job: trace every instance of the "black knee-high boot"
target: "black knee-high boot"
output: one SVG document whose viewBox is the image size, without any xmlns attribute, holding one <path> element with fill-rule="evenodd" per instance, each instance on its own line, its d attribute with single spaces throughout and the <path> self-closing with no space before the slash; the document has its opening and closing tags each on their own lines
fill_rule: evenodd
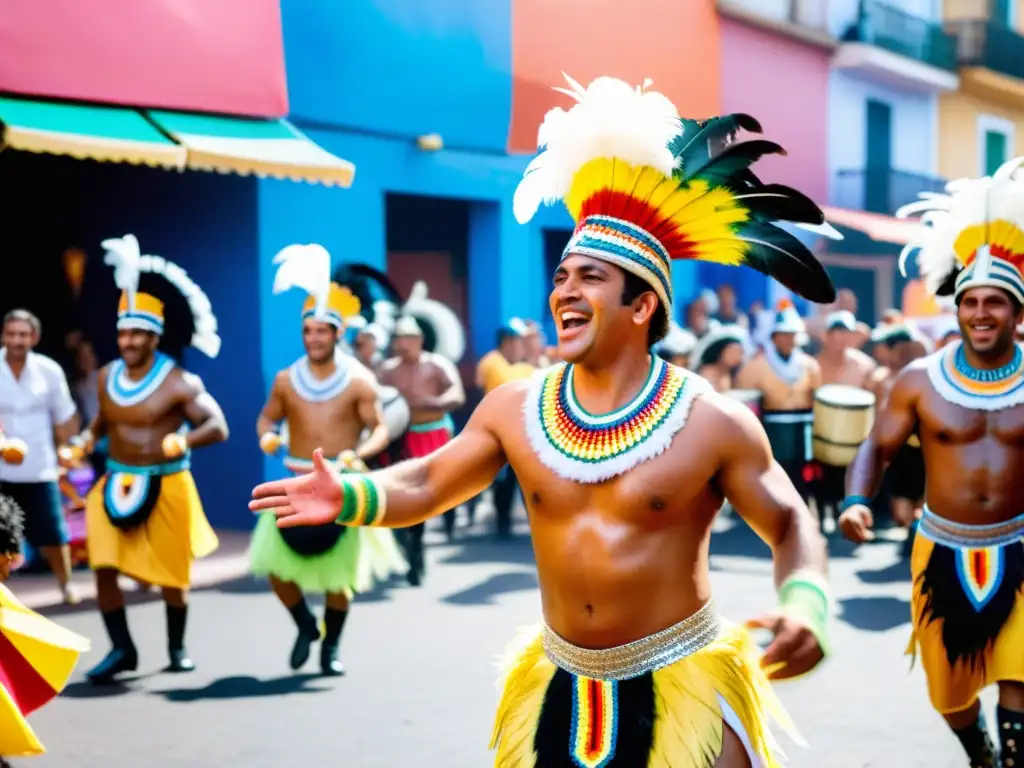
<svg viewBox="0 0 1024 768">
<path fill-rule="evenodd" d="M 112 648 L 100 663 L 90 670 L 86 676 L 89 681 L 95 684 L 111 683 L 119 673 L 136 671 L 138 662 L 137 652 L 129 631 L 125 607 L 102 613 L 102 617 L 111 642 Z"/>
<path fill-rule="evenodd" d="M 189 672 L 195 669 L 194 662 L 190 659 L 184 646 L 184 636 L 187 618 L 187 606 L 176 606 L 165 603 L 167 628 L 168 648 L 170 662 L 165 671 L 172 672 Z"/>
<path fill-rule="evenodd" d="M 998 726 L 998 731 L 1001 748 L 1000 758 L 1002 766 L 1012 768 L 1021 764 L 1020 760 L 1024 752 L 1024 746 L 1021 742 L 1024 737 L 1024 713 L 1007 709 L 1001 706 L 997 706 L 996 715 Z"/>
<path fill-rule="evenodd" d="M 298 602 L 288 609 L 292 616 L 298 629 L 298 634 L 290 656 L 290 667 L 294 670 L 298 670 L 305 664 L 309 657 L 312 643 L 320 638 L 320 633 L 316 618 L 309 608 L 304 598 L 300 598 Z"/>
<path fill-rule="evenodd" d="M 345 671 L 343 666 L 338 659 L 338 653 L 342 631 L 349 611 L 325 608 L 324 621 L 326 630 L 324 640 L 321 646 L 321 667 L 323 674 L 333 676 L 343 675 Z"/>
<path fill-rule="evenodd" d="M 979 712 L 977 720 L 972 724 L 960 729 L 954 729 L 954 733 L 962 745 L 970 761 L 971 768 L 996 768 L 997 764 L 996 759 L 995 748 L 988 731 L 983 713 Z"/>
</svg>

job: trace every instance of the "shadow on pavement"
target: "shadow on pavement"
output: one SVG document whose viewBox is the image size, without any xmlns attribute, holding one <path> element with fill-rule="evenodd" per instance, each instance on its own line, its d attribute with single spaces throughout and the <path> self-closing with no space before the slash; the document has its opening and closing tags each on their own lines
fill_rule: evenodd
<svg viewBox="0 0 1024 768">
<path fill-rule="evenodd" d="M 513 592 L 535 590 L 538 586 L 537 578 L 533 573 L 516 571 L 493 575 L 474 586 L 442 598 L 442 602 L 455 605 L 478 605 L 493 604 L 497 596 Z"/>
<path fill-rule="evenodd" d="M 451 545 L 446 545 L 454 551 L 443 555 L 438 559 L 439 564 L 464 565 L 484 562 L 529 565 L 534 563 L 534 555 L 529 535 L 514 535 L 506 539 L 499 540 L 489 533 L 471 537 L 463 536 Z"/>
<path fill-rule="evenodd" d="M 838 618 L 856 629 L 873 632 L 884 632 L 911 622 L 910 601 L 890 596 L 873 596 L 871 597 L 855 597 L 840 599 L 839 603 L 841 610 Z"/>
<path fill-rule="evenodd" d="M 886 584 L 900 582 L 911 582 L 911 577 L 910 564 L 909 560 L 898 560 L 888 566 L 878 570 L 865 570 L 857 571 L 856 575 L 860 581 L 866 584 Z"/>
<path fill-rule="evenodd" d="M 137 674 L 128 676 L 124 675 L 111 683 L 97 685 L 86 680 L 82 680 L 68 684 L 59 695 L 65 698 L 80 699 L 107 698 L 135 693 L 142 689 L 132 684 L 153 677 L 160 673 L 152 672 L 153 673 Z"/>
<path fill-rule="evenodd" d="M 153 695 L 161 696 L 170 702 L 181 703 L 189 703 L 202 700 L 222 700 L 269 697 L 303 693 L 331 692 L 331 687 L 310 687 L 311 682 L 323 679 L 320 675 L 309 673 L 305 674 L 293 674 L 277 678 L 262 680 L 248 676 L 238 676 L 222 678 L 198 689 L 182 688 L 153 691 Z"/>
</svg>

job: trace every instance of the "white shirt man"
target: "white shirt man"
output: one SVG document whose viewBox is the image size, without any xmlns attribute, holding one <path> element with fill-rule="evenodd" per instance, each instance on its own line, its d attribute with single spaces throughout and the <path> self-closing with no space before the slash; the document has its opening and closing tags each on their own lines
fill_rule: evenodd
<svg viewBox="0 0 1024 768">
<path fill-rule="evenodd" d="M 27 446 L 19 463 L 12 461 L 8 452 L 8 461 L 0 461 L 0 492 L 12 498 L 24 510 L 24 538 L 45 557 L 60 584 L 66 603 L 76 599 L 70 589 L 70 559 L 68 532 L 57 482 L 59 474 L 55 439 L 61 443 L 72 436 L 77 429 L 76 410 L 64 372 L 54 360 L 30 351 L 39 341 L 41 328 L 38 318 L 24 310 L 14 310 L 5 315 L 0 338 L 4 347 L 0 350 L 0 430 L 6 438 L 15 438 Z"/>
</svg>

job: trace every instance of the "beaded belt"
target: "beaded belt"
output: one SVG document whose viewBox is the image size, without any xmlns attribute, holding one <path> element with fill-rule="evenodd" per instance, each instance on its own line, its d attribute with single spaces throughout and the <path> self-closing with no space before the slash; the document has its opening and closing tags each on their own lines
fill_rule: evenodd
<svg viewBox="0 0 1024 768">
<path fill-rule="evenodd" d="M 190 469 L 190 453 L 164 463 L 151 465 L 127 465 L 112 459 L 107 459 L 105 468 L 107 473 L 119 473 L 152 476 L 163 476 L 175 474 Z"/>
<path fill-rule="evenodd" d="M 1013 543 L 1024 538 L 1024 513 L 1006 522 L 984 525 L 970 525 L 948 520 L 938 516 L 926 506 L 920 522 L 919 533 L 940 544 L 952 547 L 984 548 L 1001 546 Z"/>
<path fill-rule="evenodd" d="M 546 627 L 543 636 L 543 646 L 549 660 L 561 669 L 578 676 L 601 680 L 626 680 L 666 667 L 706 647 L 718 637 L 722 627 L 720 618 L 710 602 L 686 619 L 660 632 L 627 644 L 607 649 L 584 649 L 571 644 Z"/>
</svg>

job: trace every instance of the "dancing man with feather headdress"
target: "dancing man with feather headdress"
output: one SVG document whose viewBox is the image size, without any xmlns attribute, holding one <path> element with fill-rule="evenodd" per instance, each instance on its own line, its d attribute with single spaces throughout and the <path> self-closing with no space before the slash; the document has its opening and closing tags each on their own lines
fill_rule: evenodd
<svg viewBox="0 0 1024 768">
<path fill-rule="evenodd" d="M 955 299 L 962 339 L 906 366 L 896 377 L 869 439 L 863 444 L 849 472 L 841 528 L 856 543 L 872 538 L 870 505 L 888 465 L 916 431 L 923 451 L 926 503 L 911 552 L 913 634 L 908 652 L 921 657 L 933 707 L 943 716 L 967 752 L 970 766 L 1018 766 L 1024 747 L 1024 521 L 1020 502 L 1024 485 L 1024 349 L 1014 341 L 1014 331 L 1024 315 L 1024 157 L 1003 165 L 990 177 L 950 182 L 946 194 L 928 194 L 897 212 L 902 216 L 923 214 L 919 238 L 905 249 L 903 258 L 917 249 L 919 266 L 930 292 Z M 997 729 L 1001 742 L 1001 764 L 997 760 L 978 697 L 982 689 L 998 684 Z"/>
<path fill-rule="evenodd" d="M 529 512 L 545 622 L 525 633 L 511 650 L 492 741 L 498 768 L 567 765 L 619 768 L 780 765 L 768 719 L 789 723 L 767 680 L 808 673 L 824 656 L 829 608 L 825 548 L 811 516 L 769 452 L 763 429 L 748 408 L 713 392 L 708 382 L 650 353 L 667 332 L 672 313 L 671 261 L 700 259 L 758 268 L 814 301 L 831 301 L 835 292 L 823 268 L 798 241 L 770 222 L 784 219 L 815 226 L 824 221 L 820 209 L 796 190 L 760 182 L 749 170 L 756 158 L 782 149 L 767 141 L 735 142 L 719 152 L 722 138 L 740 128 L 759 130 L 753 118 L 735 115 L 699 123 L 681 118 L 663 94 L 602 77 L 585 89 L 570 80 L 574 108 L 549 112 L 539 132 L 543 151 L 530 165 L 514 197 L 515 216 L 528 223 L 542 202 L 564 201 L 577 226 L 553 277 L 550 305 L 557 326 L 560 364 L 490 391 L 458 436 L 434 454 L 367 475 L 341 479 L 328 471 L 318 450 L 314 474 L 254 488 L 253 510 L 276 509 L 281 526 L 320 524 L 410 526 L 479 494 L 507 461 L 521 482 Z M 712 603 L 707 563 L 711 524 L 726 495 L 775 550 L 780 609 L 752 622 L 776 635 L 763 658 L 746 629 L 722 621 Z"/>
<path fill-rule="evenodd" d="M 101 437 L 110 439 L 106 474 L 88 495 L 86 514 L 89 562 L 96 575 L 97 600 L 113 649 L 86 675 L 94 683 L 109 683 L 119 674 L 136 670 L 139 657 L 128 626 L 119 574 L 162 588 L 166 611 L 169 663 L 165 672 L 188 672 L 195 669 L 184 644 L 192 561 L 215 552 L 219 542 L 205 515 L 190 469 L 191 451 L 227 440 L 228 429 L 222 409 L 197 376 L 187 371 L 176 361 L 188 344 L 212 358 L 218 354 L 221 342 L 209 299 L 181 267 L 156 255 L 141 255 L 138 240 L 131 234 L 102 242 L 121 294 L 117 319 L 117 342 L 121 357 L 99 371 L 99 413 L 80 439 L 87 454 Z"/>
<path fill-rule="evenodd" d="M 313 470 L 312 454 L 319 445 L 335 458 L 334 469 L 339 472 L 366 472 L 365 461 L 385 450 L 390 439 L 374 377 L 361 363 L 335 348 L 348 320 L 358 317 L 362 306 L 350 290 L 331 281 L 329 254 L 320 244 L 294 245 L 284 248 L 274 260 L 279 265 L 274 284 L 275 294 L 297 287 L 309 294 L 302 310 L 302 335 L 305 355 L 275 376 L 269 397 L 256 424 L 261 450 L 275 455 L 284 445 L 280 425 L 287 424 L 287 455 L 283 462 L 289 471 L 299 476 Z M 313 643 L 321 639 L 319 623 L 306 602 L 305 592 L 326 592 L 323 639 L 320 648 L 320 664 L 323 675 L 338 676 L 346 671 L 338 657 L 341 637 L 353 593 L 370 589 L 375 581 L 403 571 L 406 565 L 389 530 L 371 528 L 347 529 L 330 523 L 316 527 L 279 529 L 272 514 L 264 514 L 257 523 L 250 548 L 251 572 L 269 578 L 274 592 L 296 622 L 297 636 L 288 660 L 293 671 L 307 663 Z"/>
</svg>

